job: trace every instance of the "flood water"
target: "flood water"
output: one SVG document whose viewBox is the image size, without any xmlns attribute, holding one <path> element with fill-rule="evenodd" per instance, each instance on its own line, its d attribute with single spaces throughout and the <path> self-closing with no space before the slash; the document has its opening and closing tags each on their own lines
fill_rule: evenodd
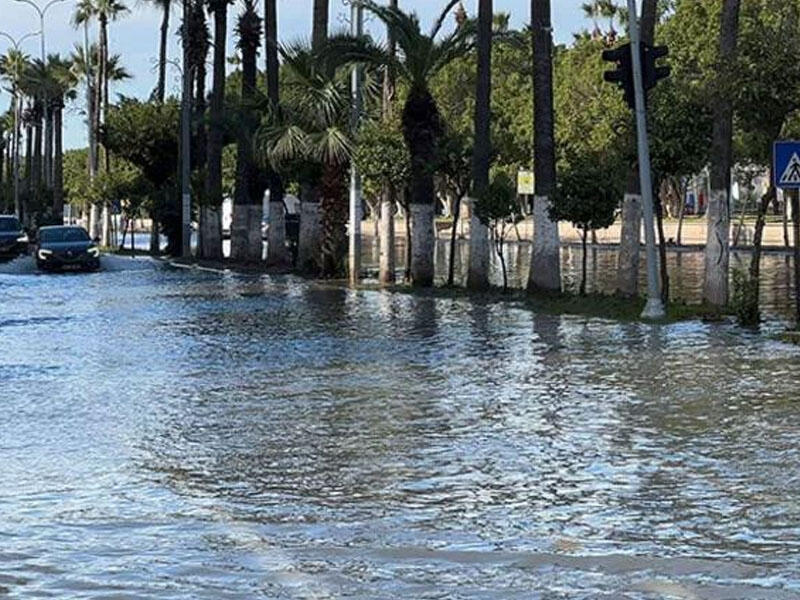
<svg viewBox="0 0 800 600">
<path fill-rule="evenodd" d="M 518 305 L 344 288 L 290 277 L 257 277 L 173 269 L 146 259 L 103 257 L 103 271 L 92 274 L 38 275 L 28 257 L 0 267 L 0 407 L 0 598 L 361 599 L 800 598 L 800 350 L 725 323 L 631 324 L 579 317 L 538 315 Z M 766 295 L 776 320 L 789 308 L 783 282 Z M 765 258 L 766 276 L 786 283 L 783 257 Z M 599 253 L 595 282 L 608 280 L 607 254 Z M 684 270 L 686 297 L 694 290 L 696 266 Z M 565 251 L 565 265 L 577 264 L 574 251 Z"/>
</svg>

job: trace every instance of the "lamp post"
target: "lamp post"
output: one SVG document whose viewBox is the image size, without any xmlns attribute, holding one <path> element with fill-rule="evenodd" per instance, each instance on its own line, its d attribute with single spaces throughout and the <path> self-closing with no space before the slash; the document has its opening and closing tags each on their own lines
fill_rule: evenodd
<svg viewBox="0 0 800 600">
<path fill-rule="evenodd" d="M 656 253 L 654 222 L 654 208 L 650 158 L 647 128 L 645 95 L 642 77 L 642 65 L 640 47 L 640 30 L 639 19 L 635 0 L 628 0 L 629 22 L 635 98 L 639 167 L 646 245 L 648 290 L 647 301 L 642 317 L 646 319 L 664 319 L 665 309 L 661 296 L 661 285 L 658 272 L 658 257 Z"/>
<path fill-rule="evenodd" d="M 18 219 L 22 220 L 22 208 L 20 204 L 19 193 L 19 164 L 20 134 L 19 127 L 21 103 L 18 92 L 18 87 L 16 81 L 12 84 L 12 97 L 14 108 L 14 129 L 12 137 L 13 161 L 13 185 L 14 207 L 15 213 Z M 8 40 L 18 53 L 20 50 L 20 45 L 27 39 L 40 34 L 42 32 L 32 32 L 24 35 L 18 39 L 16 39 L 7 33 L 0 31 L 0 36 Z"/>
<path fill-rule="evenodd" d="M 45 33 L 45 28 L 44 24 L 45 20 L 45 16 L 49 8 L 58 3 L 66 1 L 64 0 L 51 0 L 42 8 L 32 0 L 14 0 L 17 2 L 27 4 L 33 7 L 39 15 L 40 19 L 41 45 L 41 58 L 44 65 L 46 58 Z"/>
<path fill-rule="evenodd" d="M 353 162 L 351 169 L 349 205 L 349 276 L 351 284 L 355 284 L 359 281 L 361 266 L 361 241 L 362 195 L 362 185 L 360 173 Z M 352 111 L 351 116 L 351 133 L 355 136 L 360 123 L 362 107 L 362 95 L 363 75 L 361 67 L 357 65 L 353 67 L 351 83 Z M 363 34 L 364 20 L 363 7 L 358 1 L 351 1 L 351 35 L 359 37 Z"/>
<path fill-rule="evenodd" d="M 41 54 L 42 68 L 46 68 L 45 20 L 45 17 L 47 12 L 52 6 L 66 0 L 51 0 L 42 7 L 32 0 L 14 0 L 17 2 L 26 4 L 32 7 L 38 13 L 40 21 L 41 43 Z M 46 130 L 45 135 L 46 145 L 43 164 L 45 181 L 49 187 L 52 183 L 52 137 L 53 133 L 51 120 L 46 119 Z M 45 88 L 43 96 L 43 102 L 46 110 L 49 109 L 48 105 L 49 101 Z"/>
<path fill-rule="evenodd" d="M 184 28 L 182 37 L 183 65 L 181 70 L 182 78 L 181 121 L 181 223 L 182 227 L 181 244 L 181 256 L 186 259 L 191 257 L 191 135 L 192 86 L 193 76 L 191 61 L 191 47 L 189 33 L 189 26 L 191 6 L 188 0 L 183 0 L 183 17 Z"/>
</svg>

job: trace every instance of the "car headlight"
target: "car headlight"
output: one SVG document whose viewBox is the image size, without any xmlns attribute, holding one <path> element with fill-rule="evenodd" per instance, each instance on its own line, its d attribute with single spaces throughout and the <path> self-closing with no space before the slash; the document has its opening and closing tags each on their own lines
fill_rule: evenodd
<svg viewBox="0 0 800 600">
<path fill-rule="evenodd" d="M 27 235 L 28 234 L 24 234 L 16 239 L 17 243 L 29 243 L 29 239 Z"/>
<path fill-rule="evenodd" d="M 100 253 L 100 249 L 99 248 L 95 246 L 96 247 L 89 247 L 87 251 L 89 255 L 96 258 L 99 257 Z"/>
</svg>

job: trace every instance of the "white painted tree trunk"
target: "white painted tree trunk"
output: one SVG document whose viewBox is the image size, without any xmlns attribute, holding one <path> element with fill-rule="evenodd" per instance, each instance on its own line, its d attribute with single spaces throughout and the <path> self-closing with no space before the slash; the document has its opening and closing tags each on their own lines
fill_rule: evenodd
<svg viewBox="0 0 800 600">
<path fill-rule="evenodd" d="M 297 260 L 299 272 L 318 272 L 321 264 L 320 251 L 321 227 L 321 219 L 320 206 L 318 202 L 302 202 L 301 207 Z"/>
<path fill-rule="evenodd" d="M 238 261 L 251 262 L 259 262 L 262 258 L 262 245 L 261 225 L 263 210 L 261 205 L 240 205 L 233 206 L 233 218 L 231 228 L 231 258 Z"/>
<path fill-rule="evenodd" d="M 269 220 L 268 239 L 267 262 L 272 265 L 287 265 L 289 261 L 286 247 L 285 224 L 285 210 L 282 202 L 269 202 Z"/>
<path fill-rule="evenodd" d="M 93 203 L 90 205 L 89 218 L 89 231 L 91 239 L 96 239 L 101 237 L 101 211 L 99 205 Z"/>
<path fill-rule="evenodd" d="M 112 225 L 110 208 L 108 204 L 104 204 L 102 208 L 102 223 L 101 246 L 108 248 L 111 246 Z"/>
<path fill-rule="evenodd" d="M 642 202 L 641 195 L 635 194 L 625 194 L 623 202 L 621 231 L 617 267 L 617 293 L 624 297 L 634 297 L 638 295 L 639 268 L 640 260 L 642 209 Z"/>
<path fill-rule="evenodd" d="M 490 260 L 489 231 L 487 226 L 483 224 L 475 214 L 474 207 L 475 199 L 466 199 L 470 207 L 469 212 L 470 216 L 469 259 L 467 282 L 467 287 L 471 289 L 485 289 L 489 287 L 489 266 Z"/>
<path fill-rule="evenodd" d="M 384 197 L 381 203 L 380 214 L 379 233 L 378 237 L 379 243 L 379 279 L 382 284 L 391 284 L 395 282 L 396 278 L 395 243 L 395 209 L 394 202 Z"/>
<path fill-rule="evenodd" d="M 528 290 L 539 289 L 553 291 L 561 291 L 560 244 L 558 224 L 550 219 L 548 212 L 550 202 L 548 196 L 534 196 L 534 226 L 533 245 L 528 283 Z"/>
<path fill-rule="evenodd" d="M 220 207 L 205 206 L 200 210 L 202 211 L 201 224 L 201 257 L 207 259 L 220 259 L 223 257 L 222 248 L 222 234 L 221 211 Z"/>
<path fill-rule="evenodd" d="M 705 254 L 704 300 L 715 307 L 725 307 L 728 302 L 728 275 L 730 259 L 729 237 L 730 221 L 728 206 L 729 196 L 725 190 L 711 190 L 707 212 L 707 237 Z"/>
<path fill-rule="evenodd" d="M 432 287 L 434 279 L 434 256 L 435 242 L 434 219 L 434 206 L 430 204 L 412 204 L 410 205 L 412 242 L 411 273 L 412 285 L 419 287 Z"/>
</svg>

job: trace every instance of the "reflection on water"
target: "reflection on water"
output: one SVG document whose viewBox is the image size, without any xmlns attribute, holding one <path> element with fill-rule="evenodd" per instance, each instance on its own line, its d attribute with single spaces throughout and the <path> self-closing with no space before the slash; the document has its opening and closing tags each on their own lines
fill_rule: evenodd
<svg viewBox="0 0 800 600">
<path fill-rule="evenodd" d="M 790 255 L 782 253 L 767 253 L 762 256 L 761 279 L 761 307 L 766 317 L 788 319 L 794 316 L 794 287 L 793 264 Z M 671 298 L 697 304 L 702 300 L 704 257 L 702 252 L 681 250 L 668 253 L 668 268 Z M 616 270 L 617 252 L 616 247 L 602 246 L 589 247 L 587 275 L 587 291 L 613 294 L 616 290 Z M 531 245 L 527 243 L 509 243 L 505 252 L 510 288 L 522 288 L 527 284 Z M 562 277 L 565 290 L 577 292 L 580 284 L 582 251 L 579 246 L 562 247 Z M 445 284 L 449 259 L 449 241 L 440 240 L 437 244 L 435 258 L 438 283 Z M 456 282 L 463 285 L 466 280 L 468 257 L 468 241 L 459 241 L 456 250 Z M 364 260 L 366 268 L 376 271 L 378 267 L 377 249 L 370 239 L 365 246 Z M 752 254 L 733 252 L 731 258 L 731 269 L 748 270 Z M 490 280 L 495 285 L 502 286 L 502 273 L 497 255 L 491 254 Z M 646 264 L 643 251 L 640 269 L 640 290 L 646 290 Z M 404 259 L 404 242 L 399 239 L 397 249 L 397 263 L 400 269 Z"/>
<path fill-rule="evenodd" d="M 42 277 L 21 269 L 0 272 L 0 336 L 7 351 L 0 358 L 3 419 L 0 423 L 0 593 L 14 597 L 125 598 L 415 598 L 797 598 L 800 594 L 800 453 L 798 449 L 800 350 L 728 326 L 691 323 L 656 326 L 534 314 L 513 305 L 347 289 L 290 278 L 250 277 L 170 270 L 145 261 L 106 258 L 103 273 Z"/>
</svg>

